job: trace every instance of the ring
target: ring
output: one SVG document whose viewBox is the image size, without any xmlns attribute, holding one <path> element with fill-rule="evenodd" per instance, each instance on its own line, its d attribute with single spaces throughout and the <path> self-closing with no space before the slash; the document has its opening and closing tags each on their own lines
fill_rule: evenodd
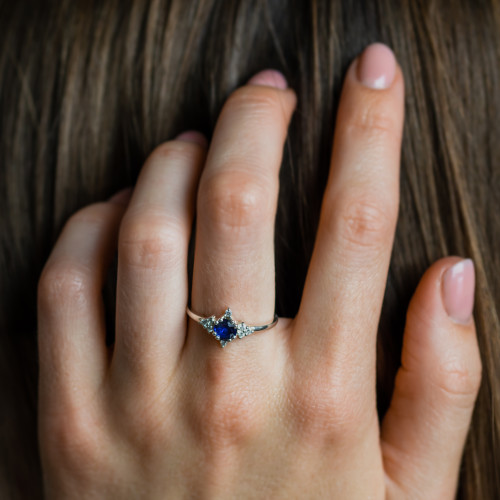
<svg viewBox="0 0 500 500">
<path fill-rule="evenodd" d="M 223 316 L 216 318 L 216 316 L 204 317 L 196 314 L 187 307 L 186 312 L 189 317 L 196 321 L 219 341 L 222 347 L 236 338 L 242 338 L 256 332 L 271 329 L 278 323 L 278 316 L 275 314 L 272 322 L 265 325 L 247 325 L 243 322 L 239 322 L 233 319 L 231 308 L 227 308 Z"/>
</svg>

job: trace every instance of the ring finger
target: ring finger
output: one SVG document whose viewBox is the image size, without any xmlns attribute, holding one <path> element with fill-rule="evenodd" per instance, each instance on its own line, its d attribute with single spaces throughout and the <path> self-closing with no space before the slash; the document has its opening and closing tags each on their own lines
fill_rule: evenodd
<svg viewBox="0 0 500 500">
<path fill-rule="evenodd" d="M 274 247 L 274 224 L 279 184 L 279 171 L 284 143 L 292 113 L 296 104 L 296 97 L 281 74 L 271 69 L 260 73 L 229 97 L 218 120 L 200 182 L 197 205 L 197 224 L 191 309 L 201 316 L 221 316 L 227 307 L 231 308 L 235 318 L 251 325 L 267 324 L 272 320 L 275 306 Z M 220 349 L 217 342 L 192 321 L 187 346 L 194 349 Z M 259 344 L 256 335 L 230 346 L 232 353 L 249 346 L 253 349 Z"/>
</svg>

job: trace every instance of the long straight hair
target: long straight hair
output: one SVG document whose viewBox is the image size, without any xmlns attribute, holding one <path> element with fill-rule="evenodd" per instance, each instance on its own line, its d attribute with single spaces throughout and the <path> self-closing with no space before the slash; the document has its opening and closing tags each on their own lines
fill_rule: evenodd
<svg viewBox="0 0 500 500">
<path fill-rule="evenodd" d="M 379 329 L 377 380 L 380 419 L 388 406 L 399 361 L 407 305 L 423 272 L 438 258 L 454 254 L 474 259 L 477 276 L 475 318 L 483 364 L 483 378 L 460 470 L 458 498 L 470 500 L 500 499 L 500 99 L 500 8 L 497 0 L 187 0 L 16 0 L 0 0 L 0 495 L 7 499 L 42 498 L 36 429 L 37 387 L 36 316 L 36 285 L 42 267 L 66 218 L 82 206 L 105 198 L 122 187 L 133 185 L 144 160 L 155 146 L 186 129 L 199 129 L 210 138 L 221 107 L 230 93 L 260 69 L 275 68 L 283 72 L 299 97 L 284 152 L 276 230 L 277 311 L 282 316 L 295 316 L 312 250 L 327 175 L 339 95 L 346 68 L 368 43 L 381 40 L 393 48 L 405 74 L 406 118 L 402 152 L 400 212 Z"/>
</svg>

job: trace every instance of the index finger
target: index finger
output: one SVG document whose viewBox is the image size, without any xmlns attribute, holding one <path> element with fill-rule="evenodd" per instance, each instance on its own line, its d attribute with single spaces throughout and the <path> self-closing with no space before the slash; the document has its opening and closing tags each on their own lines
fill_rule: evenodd
<svg viewBox="0 0 500 500">
<path fill-rule="evenodd" d="M 305 285 L 297 322 L 295 343 L 308 365 L 326 362 L 332 366 L 348 361 L 350 366 L 357 366 L 356 378 L 366 380 L 367 375 L 374 376 L 376 334 L 386 282 L 399 206 L 399 173 L 401 141 L 404 115 L 404 85 L 402 73 L 391 50 L 383 44 L 373 44 L 352 64 L 347 73 L 338 112 L 329 178 L 324 196 L 317 237 Z"/>
</svg>

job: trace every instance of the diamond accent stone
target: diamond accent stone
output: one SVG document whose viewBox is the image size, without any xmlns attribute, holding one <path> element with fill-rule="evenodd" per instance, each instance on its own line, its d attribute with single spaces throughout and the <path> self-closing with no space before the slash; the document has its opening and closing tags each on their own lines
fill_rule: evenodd
<svg viewBox="0 0 500 500">
<path fill-rule="evenodd" d="M 208 332 L 212 333 L 213 331 L 213 326 L 215 322 L 215 316 L 213 316 L 209 318 L 204 318 L 200 319 L 200 323 Z"/>
</svg>

